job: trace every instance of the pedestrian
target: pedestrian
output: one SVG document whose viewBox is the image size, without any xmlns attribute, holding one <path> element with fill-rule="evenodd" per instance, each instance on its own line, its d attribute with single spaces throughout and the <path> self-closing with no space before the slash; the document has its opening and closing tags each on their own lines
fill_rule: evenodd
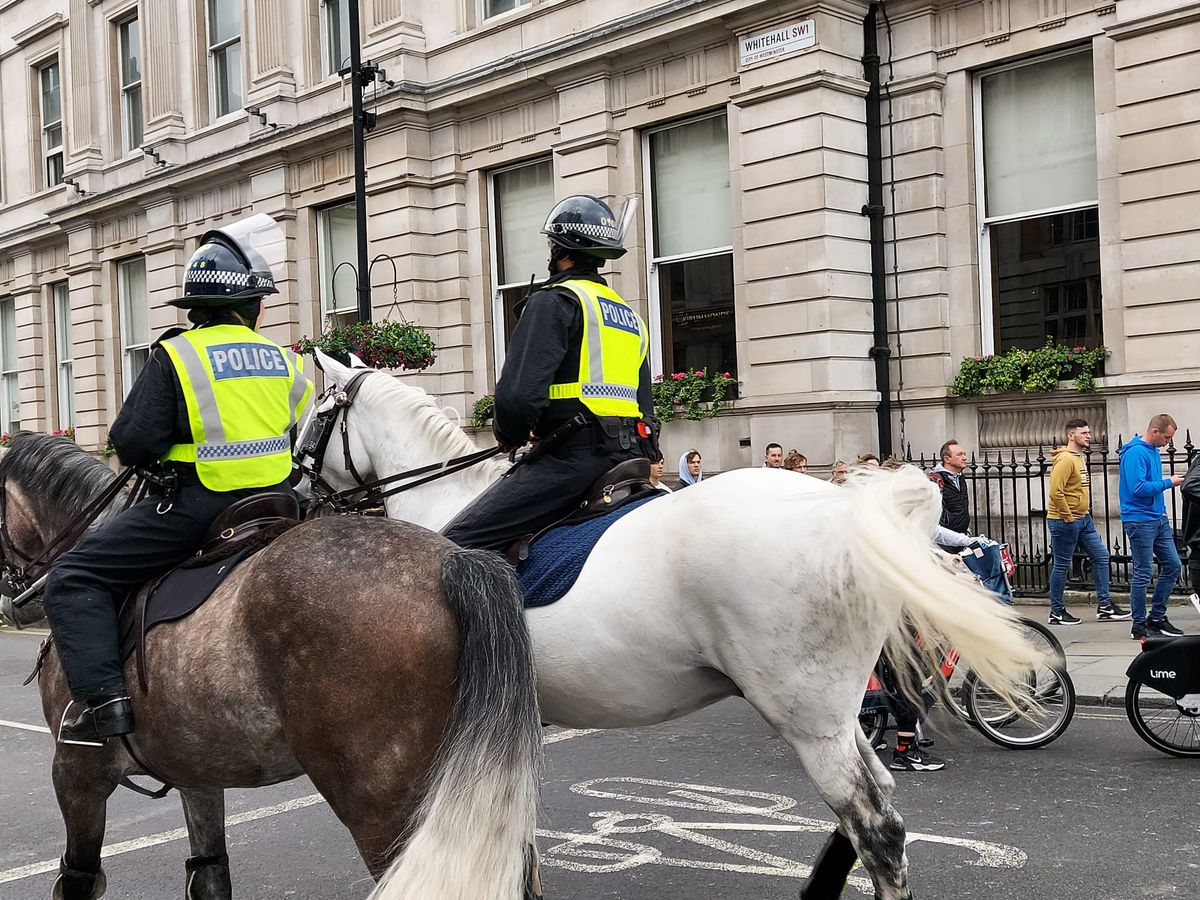
<svg viewBox="0 0 1200 900">
<path fill-rule="evenodd" d="M 665 470 L 665 460 L 660 452 L 655 458 L 651 460 L 650 475 L 650 479 L 651 483 L 657 490 L 670 493 L 673 490 L 661 480 Z"/>
<path fill-rule="evenodd" d="M 783 464 L 783 449 L 781 445 L 777 443 L 769 443 L 765 450 L 763 468 L 782 468 Z"/>
<path fill-rule="evenodd" d="M 703 480 L 702 459 L 700 452 L 693 448 L 681 455 L 678 465 L 680 477 L 673 490 L 678 490 L 698 483 Z"/>
<path fill-rule="evenodd" d="M 1139 640 L 1150 634 L 1178 636 L 1183 633 L 1167 619 L 1167 602 L 1181 571 L 1181 562 L 1175 546 L 1173 531 L 1165 509 L 1164 493 L 1183 483 L 1183 475 L 1164 476 L 1160 449 L 1170 443 L 1177 429 L 1174 419 L 1168 414 L 1158 414 L 1151 419 L 1145 434 L 1136 436 L 1119 449 L 1119 488 L 1121 519 L 1128 538 L 1133 565 L 1130 592 L 1132 619 L 1131 638 Z M 1146 607 L 1147 595 L 1155 560 L 1159 567 L 1149 615 Z"/>
<path fill-rule="evenodd" d="M 944 443 L 940 450 L 940 464 L 933 469 L 928 477 L 941 489 L 942 499 L 942 512 L 939 522 L 942 526 L 960 534 L 970 534 L 970 503 L 964 473 L 967 463 L 967 452 L 955 439 L 951 438 Z"/>
<path fill-rule="evenodd" d="M 1189 579 L 1194 596 L 1200 596 L 1200 453 L 1196 453 L 1193 457 L 1182 485 L 1181 492 L 1183 499 L 1183 517 L 1182 526 L 1183 542 L 1189 549 L 1188 564 Z"/>
<path fill-rule="evenodd" d="M 881 463 L 879 457 L 871 453 L 867 453 L 859 456 L 855 463 L 856 467 L 867 469 L 877 469 L 881 467 Z"/>
<path fill-rule="evenodd" d="M 834 463 L 831 473 L 831 483 L 840 485 L 845 483 L 849 474 L 849 466 L 843 461 L 839 460 Z"/>
<path fill-rule="evenodd" d="M 1050 604 L 1049 625 L 1078 625 L 1081 620 L 1067 611 L 1063 598 L 1065 586 L 1076 546 L 1081 546 L 1091 560 L 1097 607 L 1097 619 L 1103 621 L 1120 621 L 1130 619 L 1130 614 L 1112 602 L 1109 591 L 1110 575 L 1110 559 L 1108 550 L 1095 527 L 1090 510 L 1090 480 L 1085 457 L 1091 443 L 1090 425 L 1083 418 L 1073 418 L 1065 424 L 1065 445 L 1053 451 L 1053 463 L 1049 477 L 1049 497 L 1047 513 L 1053 560 L 1049 583 Z"/>
<path fill-rule="evenodd" d="M 788 453 L 784 458 L 782 466 L 784 469 L 801 473 L 806 473 L 808 461 L 806 456 L 793 448 Z"/>
</svg>

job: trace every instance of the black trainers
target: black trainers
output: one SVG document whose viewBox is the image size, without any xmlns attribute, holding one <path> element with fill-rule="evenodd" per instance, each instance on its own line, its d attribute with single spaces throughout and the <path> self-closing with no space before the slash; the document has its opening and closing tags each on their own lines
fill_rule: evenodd
<svg viewBox="0 0 1200 900">
<path fill-rule="evenodd" d="M 1147 637 L 1147 630 L 1144 624 L 1135 624 L 1132 625 L 1131 632 L 1131 639 L 1140 641 L 1143 640 Z"/>
<path fill-rule="evenodd" d="M 1107 605 L 1098 607 L 1097 614 L 1098 621 L 1122 621 L 1131 619 L 1131 613 L 1123 609 L 1114 603 L 1111 603 Z"/>
<path fill-rule="evenodd" d="M 894 750 L 889 768 L 898 771 L 937 771 L 945 768 L 946 763 L 939 758 L 925 752 L 914 746 L 911 746 L 904 751 Z"/>
<path fill-rule="evenodd" d="M 1185 633 L 1175 626 L 1165 617 L 1157 621 L 1148 619 L 1145 624 L 1146 631 L 1150 634 L 1156 634 L 1166 636 L 1181 636 Z"/>
<path fill-rule="evenodd" d="M 1064 609 L 1060 612 L 1051 611 L 1048 620 L 1049 624 L 1054 625 L 1080 625 L 1081 619 L 1074 616 Z"/>
<path fill-rule="evenodd" d="M 102 746 L 107 738 L 131 733 L 134 727 L 131 702 L 127 695 L 105 698 L 93 698 L 73 720 L 67 718 L 72 706 L 68 706 L 64 712 L 58 736 L 58 743 L 87 746 Z"/>
</svg>

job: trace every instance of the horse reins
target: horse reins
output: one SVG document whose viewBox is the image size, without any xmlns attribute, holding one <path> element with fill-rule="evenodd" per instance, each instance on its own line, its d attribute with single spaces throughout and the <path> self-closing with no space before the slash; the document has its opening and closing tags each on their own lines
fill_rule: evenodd
<svg viewBox="0 0 1200 900">
<path fill-rule="evenodd" d="M 347 415 L 367 375 L 373 374 L 376 370 L 363 370 L 355 374 L 343 388 L 332 387 L 323 394 L 319 403 L 333 395 L 334 405 L 328 410 L 316 413 L 315 432 L 297 451 L 296 468 L 309 479 L 318 505 L 328 505 L 340 514 L 354 514 L 377 508 L 388 498 L 457 473 L 501 454 L 503 450 L 499 445 L 442 462 L 430 464 L 369 481 L 363 478 L 355 466 L 350 449 Z M 340 431 L 343 457 L 346 469 L 356 483 L 356 487 L 336 491 L 321 474 L 327 450 L 335 428 Z"/>
<path fill-rule="evenodd" d="M 46 545 L 38 556 L 32 558 L 24 554 L 15 546 L 7 526 L 7 480 L 0 478 L 0 567 L 9 585 L 21 593 L 12 601 L 15 609 L 29 602 L 40 588 L 52 564 L 64 552 L 72 547 L 100 515 L 115 499 L 139 470 L 131 467 L 121 472 L 108 486 L 98 493 L 70 523 Z M 129 508 L 144 487 L 144 481 L 140 481 L 130 493 L 124 508 Z"/>
</svg>

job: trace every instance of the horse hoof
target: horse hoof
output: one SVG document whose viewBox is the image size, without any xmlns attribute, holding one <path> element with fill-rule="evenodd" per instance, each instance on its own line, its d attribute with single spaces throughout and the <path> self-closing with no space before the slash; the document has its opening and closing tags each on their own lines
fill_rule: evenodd
<svg viewBox="0 0 1200 900">
<path fill-rule="evenodd" d="M 232 887 L 227 855 L 219 854 L 214 856 L 189 858 L 186 863 L 187 876 L 184 900 L 232 900 Z"/>
<path fill-rule="evenodd" d="M 100 900 L 107 891 L 107 882 L 105 872 L 101 869 L 93 875 L 71 870 L 61 871 L 53 886 L 52 893 L 52 900 Z"/>
</svg>

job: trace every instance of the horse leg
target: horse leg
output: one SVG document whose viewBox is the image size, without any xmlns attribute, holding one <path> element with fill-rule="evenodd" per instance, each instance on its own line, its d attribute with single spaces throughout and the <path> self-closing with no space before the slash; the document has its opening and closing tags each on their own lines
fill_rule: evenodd
<svg viewBox="0 0 1200 900">
<path fill-rule="evenodd" d="M 107 881 L 100 862 L 106 821 L 106 802 L 118 784 L 119 776 L 115 752 L 107 748 L 74 748 L 60 745 L 55 754 L 52 778 L 66 833 L 66 849 L 60 863 L 60 870 L 52 891 L 53 900 L 97 900 L 107 891 Z"/>
<path fill-rule="evenodd" d="M 224 793 L 220 790 L 179 790 L 190 841 L 191 855 L 185 863 L 186 875 L 184 900 L 233 900 L 224 822 L 225 810 Z"/>
<path fill-rule="evenodd" d="M 858 855 L 852 843 L 840 826 L 831 835 L 814 864 L 812 872 L 801 894 L 802 900 L 839 894 L 858 859 Z M 855 736 L 858 751 L 870 774 L 878 786 L 885 800 L 889 803 L 894 793 L 895 781 L 890 771 L 881 763 L 872 746 L 861 730 L 857 727 Z"/>
</svg>

